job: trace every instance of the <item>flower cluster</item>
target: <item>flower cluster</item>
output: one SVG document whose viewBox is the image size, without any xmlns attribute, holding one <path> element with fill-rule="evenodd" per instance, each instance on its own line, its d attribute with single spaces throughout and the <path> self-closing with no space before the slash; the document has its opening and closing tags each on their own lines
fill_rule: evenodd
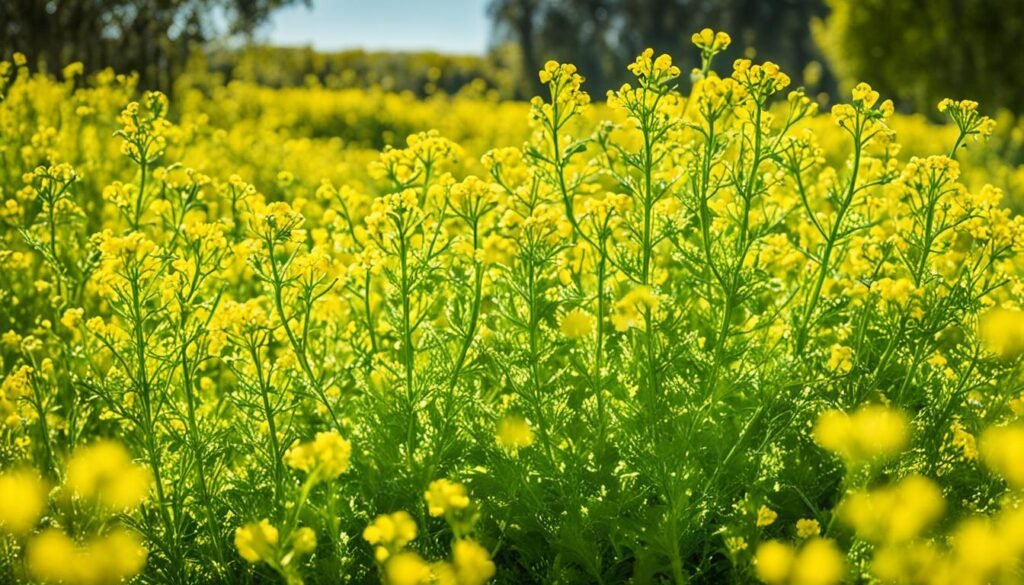
<svg viewBox="0 0 1024 585">
<path fill-rule="evenodd" d="M 49 484 L 34 470 L 24 468 L 0 472 L 0 531 L 16 538 L 24 554 L 24 567 L 33 582 L 74 585 L 113 585 L 134 578 L 146 565 L 148 552 L 139 533 L 120 524 L 116 519 L 130 514 L 147 499 L 152 482 L 148 469 L 134 463 L 123 445 L 107 439 L 76 450 L 68 463 L 63 484 L 54 493 L 64 495 L 62 499 L 81 504 L 89 511 L 83 519 L 73 510 L 63 510 L 56 500 L 51 512 Z M 47 527 L 36 530 L 45 515 Z"/>
<path fill-rule="evenodd" d="M 903 413 L 878 405 L 867 405 L 850 414 L 834 410 L 823 413 L 814 425 L 814 439 L 822 447 L 839 455 L 848 463 L 854 464 L 889 455 L 899 452 L 906 444 L 908 433 L 907 422 Z"/>
<path fill-rule="evenodd" d="M 350 442 L 342 438 L 337 431 L 319 432 L 313 441 L 301 443 L 297 440 L 288 450 L 285 455 L 285 460 L 290 467 L 309 473 L 316 473 L 325 479 L 334 479 L 349 469 L 352 448 Z"/>
<path fill-rule="evenodd" d="M 940 101 L 937 107 L 939 112 L 945 114 L 956 124 L 962 137 L 971 136 L 978 138 L 985 138 L 990 137 L 995 126 L 995 121 L 988 117 L 981 115 L 978 111 L 978 103 L 971 100 L 954 100 L 947 98 Z"/>
<path fill-rule="evenodd" d="M 100 441 L 79 449 L 68 465 L 66 480 L 66 486 L 74 497 L 91 500 L 113 511 L 120 512 L 136 508 L 147 496 L 152 485 L 151 470 L 134 463 L 122 444 L 112 441 Z"/>
<path fill-rule="evenodd" d="M 541 83 L 548 87 L 550 94 L 550 101 L 546 102 L 537 96 L 530 101 L 531 109 L 531 118 L 554 131 L 560 129 L 586 106 L 590 103 L 590 95 L 582 89 L 583 78 L 572 64 L 561 64 L 555 61 L 548 61 L 539 75 Z"/>
</svg>

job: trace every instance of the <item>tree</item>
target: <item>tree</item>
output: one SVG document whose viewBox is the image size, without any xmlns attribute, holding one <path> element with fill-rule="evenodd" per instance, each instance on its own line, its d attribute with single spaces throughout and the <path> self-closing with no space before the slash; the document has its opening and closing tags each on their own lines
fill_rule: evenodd
<svg viewBox="0 0 1024 585">
<path fill-rule="evenodd" d="M 276 9 L 300 1 L 308 5 L 309 0 L 5 0 L 0 5 L 0 46 L 10 51 L 22 51 L 41 68 L 55 69 L 74 61 L 82 61 L 88 71 L 110 66 L 120 71 L 138 71 L 142 86 L 169 90 L 175 76 L 184 66 L 193 43 L 203 43 L 217 36 L 248 36 Z"/>
<path fill-rule="evenodd" d="M 575 63 L 588 80 L 588 90 L 598 93 L 627 81 L 628 72 L 621 66 L 647 47 L 672 54 L 685 70 L 699 65 L 697 55 L 690 47 L 690 35 L 706 26 L 727 31 L 738 41 L 724 61 L 744 55 L 744 47 L 756 45 L 761 49 L 755 58 L 776 61 L 800 83 L 805 66 L 822 58 L 811 36 L 810 23 L 813 18 L 825 16 L 825 7 L 821 0 L 781 0 L 774 2 L 759 0 L 491 0 L 489 10 L 494 26 L 495 43 L 516 42 L 521 48 L 524 69 L 529 76 L 523 83 L 523 98 L 539 90 L 534 74 L 544 60 L 553 59 Z M 832 81 L 827 71 L 808 90 L 830 90 Z"/>
<path fill-rule="evenodd" d="M 985 108 L 1005 107 L 1019 112 L 1024 106 L 1024 56 L 1016 48 L 1024 34 L 1024 0 L 828 0 L 832 13 L 818 31 L 818 37 L 836 71 L 848 85 L 865 80 L 882 93 L 914 106 L 921 111 L 935 112 L 936 103 L 945 97 L 976 99 Z"/>
</svg>

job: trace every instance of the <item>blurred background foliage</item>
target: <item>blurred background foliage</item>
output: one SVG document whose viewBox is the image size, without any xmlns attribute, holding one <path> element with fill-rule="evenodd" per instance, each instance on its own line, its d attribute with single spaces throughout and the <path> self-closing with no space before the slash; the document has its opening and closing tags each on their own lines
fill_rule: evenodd
<svg viewBox="0 0 1024 585">
<path fill-rule="evenodd" d="M 934 115 L 934 105 L 943 97 L 978 99 L 987 112 L 1003 108 L 1017 112 L 1024 104 L 1024 58 L 1015 46 L 1024 35 L 1024 0 L 578 0 L 488 0 L 485 6 L 491 22 L 490 49 L 484 56 L 362 51 L 320 52 L 310 49 L 257 45 L 260 29 L 276 9 L 295 4 L 311 5 L 314 0 L 3 0 L 0 4 L 0 53 L 25 52 L 36 67 L 55 72 L 64 64 L 81 60 L 89 72 L 108 67 L 138 72 L 141 87 L 173 91 L 176 80 L 188 71 L 191 82 L 241 80 L 271 87 L 321 86 L 328 88 L 376 87 L 386 91 L 410 91 L 419 96 L 467 91 L 502 99 L 525 99 L 539 91 L 535 73 L 548 58 L 575 63 L 587 78 L 587 89 L 596 96 L 623 83 L 629 74 L 624 65 L 647 46 L 676 55 L 685 70 L 698 65 L 688 48 L 690 34 L 706 26 L 730 32 L 736 40 L 725 61 L 741 56 L 777 62 L 801 86 L 824 103 L 857 81 L 867 81 L 904 108 Z"/>
<path fill-rule="evenodd" d="M 7 57 L 16 50 L 26 54 L 37 68 L 57 71 L 66 64 L 80 60 L 88 71 L 111 67 L 120 72 L 137 71 L 144 87 L 169 90 L 177 74 L 184 70 L 194 48 L 225 38 L 250 36 L 277 8 L 307 0 L 1 0 L 0 5 L 0 51 Z"/>
<path fill-rule="evenodd" d="M 943 97 L 956 96 L 976 100 L 988 108 L 1006 108 L 1018 113 L 1024 108 L 1024 55 L 1019 46 L 1024 37 L 1024 0 L 826 0 L 831 13 L 825 22 L 814 24 L 815 37 L 835 72 L 848 83 L 863 79 L 891 97 L 920 111 L 934 110 L 936 102 Z"/>
<path fill-rule="evenodd" d="M 827 7 L 818 0 L 491 0 L 488 10 L 494 24 L 495 43 L 512 42 L 519 47 L 524 70 L 534 72 L 548 59 L 575 63 L 588 79 L 590 91 L 601 93 L 628 81 L 629 73 L 624 66 L 647 47 L 674 55 L 684 72 L 700 65 L 689 46 L 691 34 L 705 27 L 728 31 L 737 42 L 724 56 L 724 63 L 741 56 L 777 62 L 810 92 L 832 89 L 832 77 L 823 65 L 821 52 L 815 44 L 811 31 L 811 22 L 827 15 Z M 519 91 L 526 96 L 536 91 L 533 75 L 523 75 Z M 756 55 L 746 47 L 758 47 Z"/>
</svg>

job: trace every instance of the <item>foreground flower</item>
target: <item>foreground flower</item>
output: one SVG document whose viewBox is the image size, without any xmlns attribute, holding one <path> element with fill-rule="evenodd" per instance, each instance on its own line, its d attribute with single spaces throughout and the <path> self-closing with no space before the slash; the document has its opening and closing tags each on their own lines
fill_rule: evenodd
<svg viewBox="0 0 1024 585">
<path fill-rule="evenodd" d="M 35 526 L 45 510 L 46 502 L 46 493 L 45 484 L 35 470 L 17 470 L 0 473 L 0 530 L 17 535 L 22 535 L 31 531 Z"/>
<path fill-rule="evenodd" d="M 1004 478 L 1012 487 L 1019 489 L 1024 489 L 1024 424 L 1017 424 L 989 428 L 982 435 L 980 443 L 980 450 L 983 459 L 987 466 Z"/>
<path fill-rule="evenodd" d="M 36 536 L 28 543 L 26 561 L 28 572 L 37 580 L 44 583 L 71 585 L 116 585 L 127 581 L 140 573 L 145 566 L 148 553 L 142 544 L 141 538 L 134 532 L 119 528 L 110 533 L 79 544 L 59 529 L 50 528 Z"/>
<path fill-rule="evenodd" d="M 901 412 L 877 405 L 867 405 L 850 414 L 835 410 L 827 411 L 820 415 L 814 427 L 813 433 L 814 439 L 820 446 L 840 456 L 849 464 L 856 464 L 896 453 L 902 449 L 907 441 L 909 431 L 906 418 Z"/>
<path fill-rule="evenodd" d="M 1019 309 L 1001 307 L 991 309 L 982 315 L 979 324 L 979 334 L 987 349 L 993 353 L 1007 359 L 1015 357 L 1024 352 L 1024 312 Z"/>
<path fill-rule="evenodd" d="M 152 476 L 148 468 L 134 463 L 123 445 L 115 441 L 101 440 L 91 445 L 79 448 L 75 453 L 68 465 L 66 484 L 73 494 L 79 498 L 92 499 L 113 510 L 123 511 L 135 508 L 146 498 L 152 483 Z"/>
<path fill-rule="evenodd" d="M 434 570 L 438 585 L 482 585 L 488 581 L 495 575 L 496 569 L 488 551 L 478 543 L 469 539 L 458 539 L 453 546 L 451 563 L 439 563 Z"/>
<path fill-rule="evenodd" d="M 384 566 L 388 585 L 425 585 L 433 581 L 433 574 L 430 567 L 417 553 L 407 551 L 402 552 L 387 560 Z"/>
<path fill-rule="evenodd" d="M 251 523 L 236 529 L 235 534 L 235 545 L 238 552 L 246 561 L 253 564 L 275 559 L 279 535 L 278 531 L 266 518 L 256 523 Z"/>
<path fill-rule="evenodd" d="M 854 529 L 858 536 L 870 542 L 905 542 L 918 536 L 924 528 L 936 521 L 942 515 L 945 506 L 941 491 L 931 480 L 917 475 L 911 475 L 892 485 L 885 486 L 871 491 L 863 491 L 850 494 L 842 503 L 838 510 L 839 517 Z"/>
<path fill-rule="evenodd" d="M 765 542 L 759 545 L 754 557 L 754 568 L 758 579 L 769 585 L 835 585 L 843 579 L 844 565 L 843 556 L 832 540 L 817 538 L 812 538 L 802 545 L 798 551 L 791 545 L 774 540 Z"/>
<path fill-rule="evenodd" d="M 374 556 L 378 562 L 383 562 L 402 549 L 417 536 L 417 524 L 408 513 L 403 511 L 399 511 L 391 514 L 377 516 L 373 522 L 364 529 L 362 537 L 370 544 L 374 546 Z"/>
</svg>

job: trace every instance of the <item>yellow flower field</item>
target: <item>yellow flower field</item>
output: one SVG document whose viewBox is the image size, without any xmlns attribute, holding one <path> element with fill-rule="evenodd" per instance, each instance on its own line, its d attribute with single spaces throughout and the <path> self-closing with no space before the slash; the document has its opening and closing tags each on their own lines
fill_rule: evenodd
<svg viewBox="0 0 1024 585">
<path fill-rule="evenodd" d="M 1002 134 L 983 106 L 958 96 L 935 105 L 947 124 L 895 112 L 893 103 L 862 82 L 826 113 L 772 62 L 715 60 L 733 39 L 707 29 L 692 36 L 703 66 L 689 73 L 648 49 L 627 66 L 636 80 L 604 96 L 587 95 L 575 66 L 549 61 L 538 74 L 546 92 L 528 103 L 502 102 L 479 91 L 422 98 L 375 89 L 271 88 L 182 77 L 172 98 L 136 89 L 136 78 L 70 64 L 58 76 L 29 71 L 20 55 L 0 63 L 0 582 L 93 585 L 124 583 L 357 583 L 466 585 L 539 583 L 1008 584 L 1024 582 L 1024 219 L 1017 213 L 1024 172 L 988 151 L 987 139 L 1019 142 L 1019 131 Z"/>
</svg>

